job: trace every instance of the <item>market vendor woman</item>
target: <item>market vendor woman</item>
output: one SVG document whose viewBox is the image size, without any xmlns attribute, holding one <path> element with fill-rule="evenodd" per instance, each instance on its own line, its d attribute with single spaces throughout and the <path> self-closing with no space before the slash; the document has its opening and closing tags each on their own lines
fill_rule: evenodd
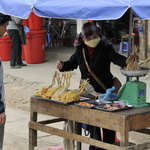
<svg viewBox="0 0 150 150">
<path fill-rule="evenodd" d="M 74 44 L 77 47 L 75 53 L 71 56 L 69 60 L 65 61 L 58 60 L 57 64 L 57 68 L 61 71 L 68 71 L 76 69 L 79 67 L 81 74 L 81 81 L 82 79 L 86 79 L 88 78 L 90 82 L 90 86 L 94 89 L 88 91 L 88 88 L 87 91 L 90 94 L 94 93 L 96 96 L 96 94 L 105 93 L 105 91 L 102 86 L 99 85 L 99 84 L 88 71 L 83 54 L 83 50 L 85 52 L 86 62 L 87 60 L 89 66 L 92 71 L 101 81 L 105 86 L 106 88 L 110 88 L 112 87 L 114 83 L 114 79 L 113 75 L 110 70 L 110 68 L 111 62 L 121 67 L 125 67 L 126 66 L 127 58 L 119 54 L 114 50 L 112 45 L 101 33 L 101 29 L 97 24 L 96 22 L 88 22 L 83 25 L 81 32 L 76 38 Z M 115 132 L 107 129 L 103 129 L 103 141 L 109 143 L 113 143 L 115 138 Z M 98 127 L 93 127 L 93 129 L 91 133 L 90 132 L 90 137 L 99 140 L 101 140 L 100 128 Z M 101 150 L 101 148 L 98 148 L 94 146 L 90 146 L 88 150 Z"/>
</svg>

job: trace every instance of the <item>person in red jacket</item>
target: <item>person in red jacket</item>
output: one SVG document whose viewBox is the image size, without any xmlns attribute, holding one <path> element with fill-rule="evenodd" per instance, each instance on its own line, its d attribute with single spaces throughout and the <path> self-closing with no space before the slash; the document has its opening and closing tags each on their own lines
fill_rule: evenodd
<svg viewBox="0 0 150 150">
<path fill-rule="evenodd" d="M 4 149 L 3 148 L 3 144 L 4 132 L 4 125 L 6 120 L 5 107 L 4 92 L 3 76 L 3 69 L 1 59 L 0 62 L 0 150 Z M 8 21 L 12 20 L 11 19 L 11 17 L 7 15 L 5 15 L 1 13 L 0 14 L 0 36 L 1 38 L 4 34 L 6 30 L 7 24 L 8 26 Z"/>
</svg>

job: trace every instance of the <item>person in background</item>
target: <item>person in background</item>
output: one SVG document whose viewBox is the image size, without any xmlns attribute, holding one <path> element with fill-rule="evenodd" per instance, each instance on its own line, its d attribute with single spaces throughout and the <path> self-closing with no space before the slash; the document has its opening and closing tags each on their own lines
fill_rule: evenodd
<svg viewBox="0 0 150 150">
<path fill-rule="evenodd" d="M 4 90 L 3 77 L 3 69 L 1 59 L 0 62 L 0 150 L 4 149 L 3 148 L 4 131 L 4 127 L 6 119 L 5 108 L 4 94 Z M 4 34 L 6 30 L 6 28 L 8 24 L 8 23 L 11 19 L 11 17 L 7 15 L 5 15 L 1 13 L 0 14 L 0 36 L 1 38 Z"/>
<path fill-rule="evenodd" d="M 84 50 L 85 52 L 85 56 L 90 68 L 96 75 L 106 87 L 106 88 L 110 88 L 112 87 L 114 83 L 114 79 L 113 75 L 110 70 L 110 66 L 112 62 L 113 63 L 123 68 L 127 65 L 128 61 L 128 59 L 122 55 L 118 54 L 114 49 L 112 45 L 107 38 L 102 35 L 101 33 L 101 29 L 95 21 L 91 22 L 88 22 L 84 24 L 81 30 L 81 32 L 76 38 L 74 42 L 76 49 L 75 53 L 71 56 L 69 60 L 65 61 L 59 60 L 57 62 L 57 69 L 62 72 L 65 71 L 70 71 L 78 68 L 78 66 L 81 73 L 81 80 L 88 79 L 89 79 L 90 83 L 89 84 L 91 90 L 85 89 L 90 94 L 95 96 L 107 92 L 102 88 L 104 87 L 100 86 L 93 76 L 89 73 L 84 59 L 83 52 Z M 115 131 L 110 130 L 106 129 L 102 129 L 103 133 L 103 142 L 109 143 L 113 143 L 115 139 Z M 102 140 L 101 133 L 101 131 L 99 127 L 91 126 L 91 128 L 90 137 L 97 140 Z M 102 150 L 104 149 L 100 148 L 90 145 L 89 150 Z M 131 59 L 132 55 L 129 59 Z"/>
<path fill-rule="evenodd" d="M 21 58 L 22 52 L 22 48 L 20 36 L 20 26 L 23 20 L 24 19 L 22 19 L 15 17 L 11 16 L 11 21 L 9 21 L 9 25 L 7 26 L 8 34 L 10 38 L 12 43 L 11 52 L 11 56 L 10 65 L 11 69 L 17 69 L 23 67 L 21 66 L 26 66 L 28 65 L 23 63 Z"/>
</svg>

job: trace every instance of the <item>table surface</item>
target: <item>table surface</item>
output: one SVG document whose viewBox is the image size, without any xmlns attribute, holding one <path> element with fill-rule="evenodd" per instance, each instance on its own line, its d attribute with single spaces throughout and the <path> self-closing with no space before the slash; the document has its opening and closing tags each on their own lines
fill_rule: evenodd
<svg viewBox="0 0 150 150">
<path fill-rule="evenodd" d="M 148 117 L 146 116 L 150 114 L 150 106 L 140 107 L 132 107 L 134 108 L 119 111 L 113 112 L 102 111 L 97 109 L 89 108 L 91 109 L 88 108 L 76 106 L 73 104 L 64 104 L 62 103 L 36 97 L 31 97 L 31 105 L 31 109 L 32 111 L 50 115 L 62 118 L 79 122 L 85 123 L 102 127 L 104 127 L 111 126 L 107 123 L 109 122 L 105 123 L 104 124 L 103 120 L 108 120 L 106 121 L 112 122 L 113 125 L 116 121 L 115 119 L 117 119 L 118 122 L 118 118 L 122 120 L 119 121 L 126 120 L 128 120 L 130 123 L 130 128 L 132 131 L 132 125 L 130 121 L 130 119 L 135 119 L 131 121 L 135 123 L 138 116 L 143 116 L 140 121 L 142 123 L 147 122 L 145 123 L 150 123 L 150 118 L 146 118 Z M 118 128 L 114 127 L 111 127 L 111 129 L 116 129 L 114 130 L 119 131 Z M 43 108 L 43 103 L 44 105 L 44 110 L 39 108 Z M 38 110 L 37 107 L 36 107 L 38 104 Z"/>
<path fill-rule="evenodd" d="M 64 104 L 46 99 L 39 98 L 35 96 L 31 97 L 31 106 L 30 104 L 31 117 L 30 121 L 37 121 L 33 119 L 33 113 L 40 113 L 48 115 L 65 119 L 70 120 L 77 122 L 84 123 L 100 127 L 105 128 L 119 132 L 121 136 L 120 143 L 121 146 L 127 146 L 128 144 L 129 135 L 129 131 L 133 131 L 143 129 L 147 127 L 150 127 L 150 106 L 141 107 L 137 108 L 132 108 L 124 110 L 113 112 L 109 112 L 91 108 L 80 107 L 72 104 Z"/>
</svg>

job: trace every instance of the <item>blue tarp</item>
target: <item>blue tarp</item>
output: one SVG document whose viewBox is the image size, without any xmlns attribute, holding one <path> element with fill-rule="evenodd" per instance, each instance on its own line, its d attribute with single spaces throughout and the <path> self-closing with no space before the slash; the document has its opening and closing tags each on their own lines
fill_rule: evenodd
<svg viewBox="0 0 150 150">
<path fill-rule="evenodd" d="M 134 14 L 138 17 L 142 19 L 150 19 L 150 0 L 132 0 L 131 3 L 131 9 L 132 9 Z"/>
<path fill-rule="evenodd" d="M 132 9 L 134 14 L 138 17 L 144 19 L 149 19 L 150 17 L 150 0 L 143 0 L 145 1 L 137 0 L 0 0 L 0 12 L 22 18 L 28 18 L 29 15 L 32 10 L 33 12 L 39 16 L 45 17 L 64 18 L 82 19 L 99 20 L 105 20 L 116 19 L 120 18 L 130 7 Z"/>
<path fill-rule="evenodd" d="M 5 14 L 16 16 L 22 18 L 28 18 L 29 15 L 32 10 L 33 6 L 37 0 L 0 0 L 0 12 L 1 12 Z"/>
<path fill-rule="evenodd" d="M 108 19 L 106 20 L 113 19 L 117 19 L 121 17 L 127 10 L 129 8 L 127 0 L 84 0 L 54 0 L 54 2 L 50 4 L 49 5 L 49 1 L 42 0 L 38 0 L 35 4 L 34 7 L 34 11 L 37 15 L 47 17 L 45 16 L 60 18 L 67 18 L 82 19 L 99 20 Z"/>
</svg>

